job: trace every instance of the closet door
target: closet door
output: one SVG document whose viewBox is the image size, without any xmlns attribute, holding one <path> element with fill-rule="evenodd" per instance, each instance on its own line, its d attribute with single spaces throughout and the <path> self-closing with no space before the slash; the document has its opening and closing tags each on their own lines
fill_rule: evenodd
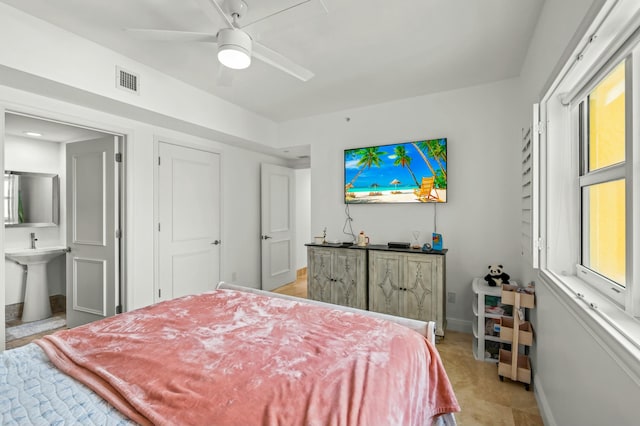
<svg viewBox="0 0 640 426">
<path fill-rule="evenodd" d="M 164 300 L 202 292 L 214 289 L 220 279 L 220 158 L 219 154 L 192 148 L 161 142 L 159 142 L 158 189 L 159 222 L 156 230 L 158 237 L 158 287 L 155 300 Z"/>
</svg>

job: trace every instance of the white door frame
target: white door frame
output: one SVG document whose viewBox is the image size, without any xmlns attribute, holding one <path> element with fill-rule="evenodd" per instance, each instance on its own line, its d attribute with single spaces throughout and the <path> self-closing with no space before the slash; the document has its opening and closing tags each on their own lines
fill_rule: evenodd
<svg viewBox="0 0 640 426">
<path fill-rule="evenodd" d="M 70 115 L 25 104 L 2 100 L 0 104 L 0 165 L 3 171 L 5 167 L 4 151 L 5 139 L 5 114 L 9 113 L 29 116 L 48 121 L 53 121 L 77 127 L 81 127 L 121 137 L 122 142 L 123 163 L 121 168 L 120 191 L 120 227 L 122 234 L 120 241 L 120 298 L 123 311 L 127 311 L 129 306 L 129 298 L 131 290 L 128 285 L 129 271 L 128 266 L 131 254 L 127 248 L 133 245 L 132 236 L 128 231 L 132 222 L 131 210 L 126 207 L 131 203 L 129 187 L 130 183 L 127 178 L 130 172 L 131 162 L 127 160 L 133 155 L 133 149 L 128 141 L 133 139 L 133 133 L 132 129 L 125 128 L 102 121 L 91 120 L 77 115 Z M 5 317 L 5 271 L 4 262 L 0 262 L 0 316 Z M 0 351 L 4 351 L 6 335 L 5 327 L 0 327 Z M 4 252 L 5 240 L 5 230 L 3 225 L 0 234 L 0 245 Z"/>
<path fill-rule="evenodd" d="M 159 241 L 157 229 L 159 221 L 159 166 L 158 162 L 159 154 L 159 144 L 164 143 L 199 150 L 216 154 L 220 156 L 220 174 L 219 178 L 220 186 L 220 210 L 219 215 L 220 221 L 219 225 L 222 243 L 220 248 L 219 265 L 220 278 L 224 277 L 224 246 L 226 237 L 223 226 L 224 222 L 223 212 L 224 194 L 223 176 L 224 174 L 224 156 L 222 151 L 206 145 L 189 140 L 177 140 L 173 138 L 160 135 L 154 135 L 153 148 L 154 169 L 153 186 L 153 244 L 154 248 L 153 265 L 154 274 L 153 279 L 153 297 L 154 303 L 163 300 L 158 297 L 159 285 Z"/>
</svg>

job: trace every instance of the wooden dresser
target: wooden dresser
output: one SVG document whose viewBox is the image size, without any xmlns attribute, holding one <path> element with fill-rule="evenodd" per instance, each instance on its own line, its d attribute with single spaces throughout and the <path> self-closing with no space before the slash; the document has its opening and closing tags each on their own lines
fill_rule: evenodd
<svg viewBox="0 0 640 426">
<path fill-rule="evenodd" d="M 446 326 L 446 250 L 424 252 L 417 249 L 405 249 L 389 248 L 383 245 L 370 245 L 365 247 L 324 244 L 307 244 L 308 262 L 307 281 L 309 298 L 316 300 L 425 321 L 436 321 L 436 335 L 443 337 Z"/>
</svg>

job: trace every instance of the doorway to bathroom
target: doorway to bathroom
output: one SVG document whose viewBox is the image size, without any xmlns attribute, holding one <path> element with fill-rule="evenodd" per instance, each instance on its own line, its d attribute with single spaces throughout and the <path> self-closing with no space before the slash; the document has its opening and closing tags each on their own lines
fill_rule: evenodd
<svg viewBox="0 0 640 426">
<path fill-rule="evenodd" d="M 115 314 L 121 308 L 123 265 L 122 231 L 124 176 L 123 158 L 124 136 L 110 132 L 8 111 L 5 115 L 4 154 L 5 173 L 4 186 L 5 239 L 5 332 L 7 349 L 22 345 L 35 338 L 62 328 L 71 327 Z M 47 185 L 39 186 L 24 180 L 24 174 L 32 180 L 48 178 Z"/>
</svg>

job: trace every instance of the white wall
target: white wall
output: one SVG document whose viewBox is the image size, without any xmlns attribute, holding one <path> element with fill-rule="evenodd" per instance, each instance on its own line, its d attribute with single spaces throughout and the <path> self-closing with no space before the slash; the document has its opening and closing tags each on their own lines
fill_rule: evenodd
<svg viewBox="0 0 640 426">
<path fill-rule="evenodd" d="M 457 293 L 456 303 L 447 305 L 449 327 L 470 330 L 472 294 L 471 283 L 473 276 L 485 276 L 489 263 L 502 263 L 510 274 L 517 279 L 520 265 L 519 226 L 519 159 L 521 132 L 515 125 L 517 115 L 513 107 L 518 101 L 516 79 L 408 99 L 284 123 L 280 129 L 284 146 L 294 142 L 311 145 L 311 233 L 318 236 L 327 226 L 327 238 L 333 240 L 349 240 L 342 232 L 345 221 L 345 206 L 343 200 L 343 149 L 443 137 L 448 138 L 448 203 L 437 206 L 437 231 L 443 234 L 444 246 L 449 249 L 447 256 L 447 291 Z M 349 205 L 355 234 L 364 229 L 373 244 L 385 244 L 390 241 L 410 241 L 412 230 L 421 230 L 423 242 L 429 241 L 433 229 L 434 204 L 404 204 L 400 205 Z"/>
<path fill-rule="evenodd" d="M 15 111 L 19 111 L 58 120 L 126 134 L 128 138 L 125 154 L 127 205 L 125 233 L 127 248 L 127 309 L 132 309 L 153 303 L 154 262 L 153 191 L 154 159 L 154 141 L 158 139 L 172 140 L 212 148 L 222 154 L 222 221 L 222 279 L 229 281 L 233 271 L 238 272 L 238 281 L 257 287 L 260 281 L 260 206 L 259 202 L 260 178 L 260 163 L 265 162 L 283 165 L 284 160 L 179 132 L 154 126 L 7 87 L 0 85 L 0 106 Z M 4 299 L 4 284 L 0 288 L 0 296 Z M 4 307 L 5 301 L 0 299 L 0 307 Z"/>
<path fill-rule="evenodd" d="M 532 365 L 534 376 L 534 386 L 540 409 L 547 425 L 588 425 L 607 424 L 626 425 L 637 424 L 640 412 L 637 406 L 637 397 L 640 393 L 640 387 L 611 355 L 611 348 L 595 337 L 593 331 L 573 314 L 569 308 L 533 270 L 529 259 L 523 259 L 523 275 L 530 279 L 536 279 L 537 306 L 532 312 L 532 320 L 536 335 L 535 343 L 532 349 Z M 580 0 L 546 0 L 521 75 L 521 126 L 527 126 L 530 122 L 531 104 L 540 100 L 548 80 L 552 77 L 554 69 L 577 31 L 584 27 L 585 17 L 589 17 L 605 2 L 598 0 L 592 2 Z"/>
<path fill-rule="evenodd" d="M 569 44 L 575 43 L 576 32 L 591 19 L 586 17 L 590 10 L 594 10 L 601 6 L 604 0 L 587 1 L 583 0 L 547 0 L 543 7 L 521 71 L 521 105 L 520 110 L 521 117 L 518 121 L 521 127 L 525 128 L 530 126 L 532 121 L 532 105 L 540 101 L 559 67 L 563 66 L 564 56 L 569 54 L 572 49 Z M 530 259 L 523 258 L 523 281 L 528 282 L 535 279 L 535 274 L 531 266 Z"/>
<path fill-rule="evenodd" d="M 133 60 L 19 11 L 5 4 L 0 4 L 0 69 L 0 107 L 12 111 L 24 112 L 99 129 L 109 130 L 127 135 L 128 143 L 125 155 L 127 203 L 125 234 L 127 246 L 127 291 L 125 303 L 128 310 L 153 303 L 154 261 L 153 240 L 154 236 L 153 217 L 154 140 L 167 138 L 215 148 L 223 154 L 223 220 L 222 279 L 229 281 L 231 272 L 238 271 L 238 280 L 257 287 L 260 278 L 259 235 L 259 166 L 261 162 L 284 163 L 274 157 L 254 152 L 271 152 L 277 138 L 277 125 L 270 120 L 160 73 Z M 137 96 L 115 88 L 116 65 L 140 75 L 142 91 Z M 4 316 L 5 296 L 4 263 L 0 263 L 0 317 Z M 0 327 L 0 349 L 4 340 L 4 328 Z M 4 151 L 0 143 L 0 159 Z"/>
<path fill-rule="evenodd" d="M 314 239 L 311 230 L 311 169 L 296 169 L 294 173 L 295 174 L 296 196 L 296 207 L 295 211 L 296 217 L 296 271 L 307 266 L 307 256 L 305 244 L 310 242 Z"/>
<path fill-rule="evenodd" d="M 13 136 L 6 136 L 5 141 L 5 170 L 58 174 L 64 183 L 65 168 L 62 159 L 63 144 Z M 26 248 L 31 246 L 30 233 L 34 232 L 38 238 L 37 245 L 41 247 L 46 246 L 59 246 L 64 244 L 60 226 L 53 227 L 13 227 L 5 228 L 5 248 Z M 5 260 L 5 305 L 19 303 L 24 301 L 24 271 L 22 266 L 10 261 Z M 64 256 L 53 260 L 47 265 L 49 289 L 49 295 L 65 294 Z"/>
<path fill-rule="evenodd" d="M 260 166 L 261 162 L 284 166 L 285 162 L 280 159 L 241 149 L 225 146 L 222 159 L 223 163 L 223 230 L 222 245 L 223 251 L 221 272 L 223 281 L 232 281 L 231 276 L 237 276 L 235 281 L 239 284 L 254 288 L 260 288 L 261 276 L 261 243 Z"/>
</svg>

